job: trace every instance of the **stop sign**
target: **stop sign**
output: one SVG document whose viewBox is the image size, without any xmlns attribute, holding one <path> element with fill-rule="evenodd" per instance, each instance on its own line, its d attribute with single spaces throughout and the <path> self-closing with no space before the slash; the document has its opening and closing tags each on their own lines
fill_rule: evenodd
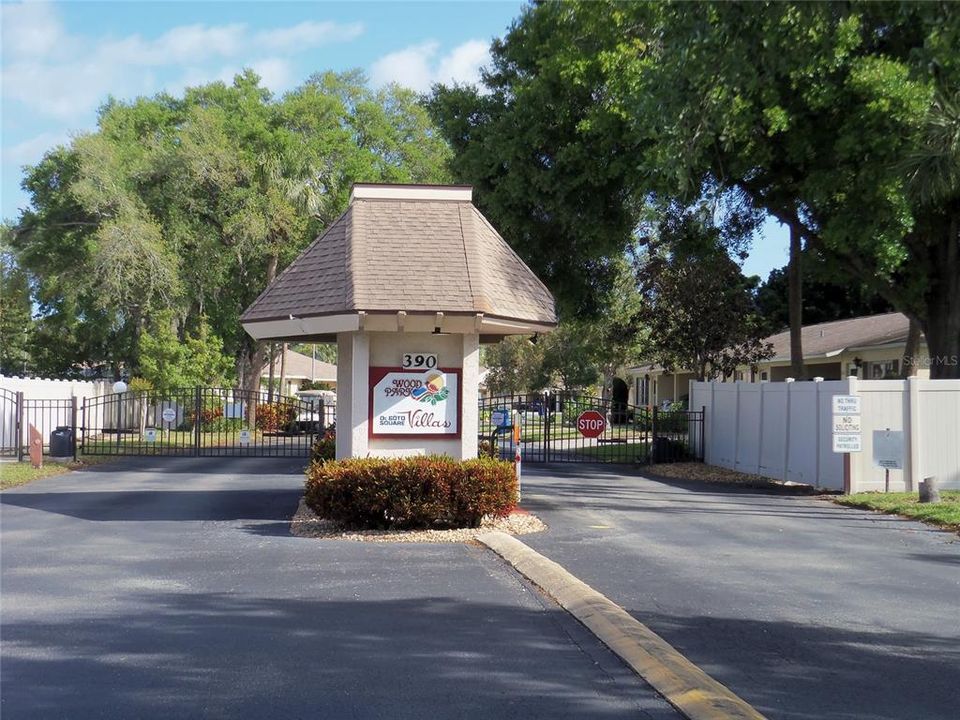
<svg viewBox="0 0 960 720">
<path fill-rule="evenodd" d="M 577 419 L 577 429 L 580 434 L 588 438 L 598 438 L 606 429 L 607 425 L 605 416 L 596 410 L 587 410 L 580 414 Z"/>
</svg>

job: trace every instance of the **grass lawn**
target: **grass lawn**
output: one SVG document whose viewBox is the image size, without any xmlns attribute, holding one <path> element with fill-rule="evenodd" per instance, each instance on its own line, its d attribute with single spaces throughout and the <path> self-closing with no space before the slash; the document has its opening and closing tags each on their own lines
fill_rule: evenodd
<svg viewBox="0 0 960 720">
<path fill-rule="evenodd" d="M 19 462 L 6 462 L 0 463 L 0 490 L 23 485 L 42 478 L 61 474 L 103 463 L 116 458 L 105 456 L 85 456 L 81 461 L 53 462 L 45 459 L 42 468 L 33 468 L 29 461 Z"/>
<path fill-rule="evenodd" d="M 890 514 L 895 514 L 937 525 L 960 533 L 960 490 L 940 490 L 941 502 L 920 504 L 917 493 L 860 493 L 832 498 L 834 502 L 848 506 L 870 509 Z"/>
</svg>

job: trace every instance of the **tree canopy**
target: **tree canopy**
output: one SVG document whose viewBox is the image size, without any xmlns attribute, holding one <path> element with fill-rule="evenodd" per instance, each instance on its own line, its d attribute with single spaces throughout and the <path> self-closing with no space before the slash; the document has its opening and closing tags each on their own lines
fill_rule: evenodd
<svg viewBox="0 0 960 720">
<path fill-rule="evenodd" d="M 922 325 L 932 356 L 960 357 L 960 115 L 956 88 L 960 86 L 960 10 L 950 3 L 789 3 L 635 2 L 573 0 L 529 6 L 493 50 L 493 66 L 484 79 L 488 94 L 456 88 L 436 88 L 430 107 L 455 151 L 454 173 L 482 188 L 484 211 L 521 237 L 521 253 L 575 309 L 591 304 L 583 299 L 610 279 L 602 269 L 626 247 L 646 201 L 653 195 L 690 204 L 707 192 L 729 194 L 787 224 L 798 241 L 822 255 L 838 274 L 860 281 Z M 579 265 L 582 280 L 576 288 L 566 286 L 567 270 L 551 275 L 554 261 Z M 960 364 L 933 363 L 934 378 L 960 374 Z"/>
<path fill-rule="evenodd" d="M 65 333 L 64 346 L 77 350 L 60 354 L 61 372 L 68 371 L 78 357 L 103 361 L 136 374 L 140 363 L 140 339 L 156 313 L 172 312 L 180 340 L 202 333 L 201 317 L 235 363 L 235 374 L 246 386 L 255 387 L 265 360 L 263 344 L 249 338 L 238 323 L 241 312 L 287 264 L 346 208 L 351 184 L 361 181 L 444 182 L 449 151 L 413 92 L 393 86 L 373 92 L 359 72 L 317 74 L 283 97 L 273 97 L 248 70 L 228 84 L 220 82 L 188 89 L 181 99 L 162 94 L 129 102 L 109 101 L 101 110 L 97 129 L 47 153 L 38 165 L 28 169 L 23 184 L 33 204 L 20 218 L 10 239 L 22 264 L 37 278 L 35 297 L 41 311 L 40 324 Z"/>
</svg>

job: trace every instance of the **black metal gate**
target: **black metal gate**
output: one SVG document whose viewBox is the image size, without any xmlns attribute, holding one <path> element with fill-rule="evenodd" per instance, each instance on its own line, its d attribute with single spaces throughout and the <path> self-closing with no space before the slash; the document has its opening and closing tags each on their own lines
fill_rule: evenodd
<svg viewBox="0 0 960 720">
<path fill-rule="evenodd" d="M 295 398 L 233 389 L 196 387 L 163 392 L 126 392 L 85 399 L 81 409 L 80 452 L 85 455 L 216 456 L 308 457 L 314 439 L 332 420 L 328 408 Z"/>
<path fill-rule="evenodd" d="M 665 410 L 631 405 L 609 399 L 562 393 L 524 394 L 481 398 L 479 405 L 479 453 L 512 460 L 516 446 L 513 439 L 515 425 L 520 427 L 520 448 L 523 461 L 537 463 L 618 463 L 625 464 L 691 461 L 703 461 L 704 441 L 704 410 Z M 604 421 L 597 423 L 598 414 Z"/>
<path fill-rule="evenodd" d="M 22 453 L 22 438 L 23 434 L 22 427 L 23 398 L 22 393 L 0 388 L 0 456 L 5 457 L 10 456 L 19 459 Z"/>
</svg>

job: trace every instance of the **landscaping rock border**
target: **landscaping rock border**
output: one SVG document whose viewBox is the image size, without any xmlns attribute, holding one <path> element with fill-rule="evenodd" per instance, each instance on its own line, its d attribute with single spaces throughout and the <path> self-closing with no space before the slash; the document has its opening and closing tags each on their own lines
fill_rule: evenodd
<svg viewBox="0 0 960 720">
<path fill-rule="evenodd" d="M 458 543 L 472 542 L 480 535 L 494 531 L 498 531 L 511 535 L 522 535 L 545 531 L 548 527 L 539 518 L 524 511 L 515 511 L 504 518 L 485 518 L 479 528 L 440 530 L 346 530 L 331 521 L 319 517 L 301 498 L 297 511 L 291 520 L 290 529 L 292 535 L 299 537 L 367 542 Z"/>
</svg>

